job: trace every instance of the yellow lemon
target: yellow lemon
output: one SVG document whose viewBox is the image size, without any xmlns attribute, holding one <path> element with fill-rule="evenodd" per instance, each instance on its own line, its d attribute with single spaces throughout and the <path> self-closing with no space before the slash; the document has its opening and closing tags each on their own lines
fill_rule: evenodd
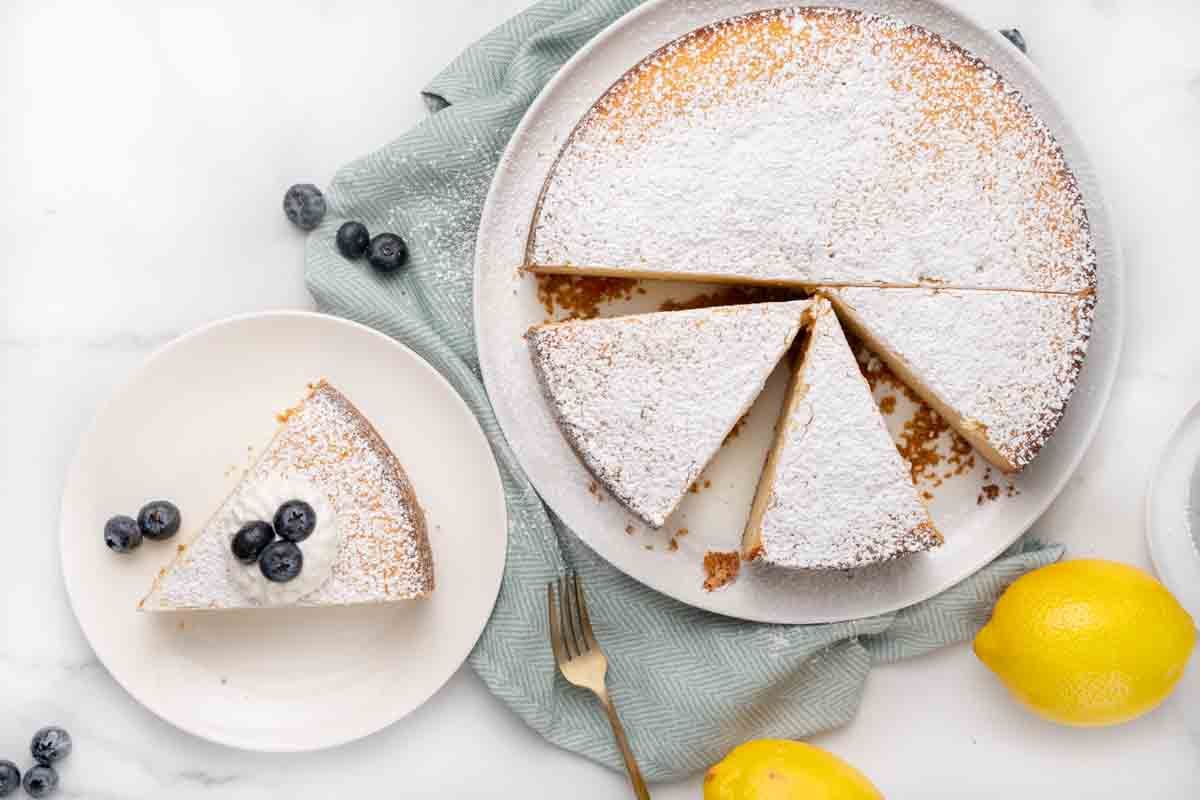
<svg viewBox="0 0 1200 800">
<path fill-rule="evenodd" d="M 787 740 L 754 740 L 738 746 L 707 772 L 704 781 L 704 800 L 882 800 L 883 796 L 866 777 L 844 761 L 824 750 L 805 743 Z"/>
<path fill-rule="evenodd" d="M 1196 628 L 1189 614 L 1157 580 L 1133 567 L 1109 561 L 1084 559 L 1046 566 L 1020 578 L 1000 597 L 991 619 L 974 640 L 975 653 L 1027 707 L 1046 718 L 1065 725 L 1096 726 L 1119 724 L 1147 713 L 1166 698 L 1182 675 L 1196 640 Z"/>
</svg>

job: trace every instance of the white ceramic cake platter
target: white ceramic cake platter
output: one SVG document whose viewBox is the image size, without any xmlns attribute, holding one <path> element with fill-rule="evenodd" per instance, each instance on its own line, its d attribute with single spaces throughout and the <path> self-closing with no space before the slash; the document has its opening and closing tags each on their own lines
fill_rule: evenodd
<svg viewBox="0 0 1200 800">
<path fill-rule="evenodd" d="M 461 666 L 489 617 L 499 589 L 506 553 L 506 510 L 499 476 L 489 445 L 468 407 L 433 367 L 392 339 L 353 322 L 307 312 L 272 312 L 228 319 L 187 334 L 158 351 L 103 407 L 84 436 L 66 481 L 62 505 L 61 546 L 66 587 L 76 616 L 96 654 L 116 680 L 147 708 L 186 731 L 230 746 L 263 751 L 309 750 L 336 745 L 375 732 L 420 706 Z M 366 415 L 401 461 L 426 512 L 435 562 L 436 588 L 431 600 L 374 606 L 155 614 L 135 610 L 155 575 L 217 507 L 277 428 L 274 414 L 300 401 L 308 382 L 327 377 Z M 157 498 L 173 500 L 183 512 L 183 530 L 170 542 L 146 542 L 132 555 L 108 552 L 101 535 L 105 520 L 116 513 L 135 515 L 142 502 Z"/>
<path fill-rule="evenodd" d="M 1122 270 L 1115 232 L 1094 171 L 1078 139 L 1033 64 L 1002 37 L 931 1 L 843 0 L 836 5 L 895 16 L 930 29 L 963 46 L 1001 72 L 1054 131 L 1083 190 L 1098 252 L 1099 300 L 1087 361 L 1068 411 L 1057 432 L 1033 465 L 1011 481 L 999 475 L 985 481 L 982 466 L 933 490 L 931 511 L 947 541 L 937 552 L 870 569 L 826 575 L 802 575 L 747 568 L 733 585 L 712 593 L 702 589 L 704 552 L 736 550 L 781 399 L 784 381 L 779 369 L 739 436 L 723 448 L 704 476 L 710 487 L 688 497 L 661 532 L 648 531 L 611 499 L 592 490 L 593 480 L 562 437 L 539 390 L 521 334 L 545 318 L 533 278 L 520 273 L 530 218 L 546 173 L 572 127 L 606 88 L 648 53 L 699 26 L 734 15 L 787 4 L 768 0 L 714 0 L 703 3 L 653 0 L 614 23 L 569 61 L 541 93 L 513 136 L 498 169 L 482 216 L 475 261 L 475 319 L 483 376 L 503 430 L 541 496 L 584 542 L 626 574 L 680 601 L 734 617 L 780 623 L 810 623 L 855 618 L 895 610 L 937 594 L 985 565 L 1025 532 L 1057 496 L 1086 451 L 1103 414 L 1117 366 L 1122 332 Z M 647 294 L 604 307 L 603 314 L 654 310 L 665 297 L 682 298 L 707 290 L 701 287 L 644 282 Z M 980 502 L 982 486 L 994 483 L 1000 496 Z M 889 419 L 894 426 L 905 418 L 903 407 Z"/>
</svg>

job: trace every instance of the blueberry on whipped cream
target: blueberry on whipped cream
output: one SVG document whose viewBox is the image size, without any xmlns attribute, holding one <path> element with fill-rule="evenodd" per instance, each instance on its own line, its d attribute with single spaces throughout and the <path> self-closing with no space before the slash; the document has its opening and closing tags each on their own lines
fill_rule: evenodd
<svg viewBox="0 0 1200 800">
<path fill-rule="evenodd" d="M 274 530 L 280 537 L 291 542 L 300 542 L 308 538 L 316 528 L 316 515 L 312 506 L 303 500 L 293 499 L 282 504 L 276 512 L 273 519 Z"/>
<path fill-rule="evenodd" d="M 238 561 L 245 564 L 255 563 L 260 557 L 262 553 L 276 538 L 275 532 L 271 525 L 261 520 L 256 520 L 243 525 L 231 541 L 231 549 L 233 554 Z"/>
<path fill-rule="evenodd" d="M 300 574 L 303 566 L 303 553 L 296 543 L 286 540 L 281 540 L 272 543 L 263 551 L 259 559 L 259 566 L 263 576 L 270 581 L 277 583 L 284 583 L 292 580 Z"/>
</svg>

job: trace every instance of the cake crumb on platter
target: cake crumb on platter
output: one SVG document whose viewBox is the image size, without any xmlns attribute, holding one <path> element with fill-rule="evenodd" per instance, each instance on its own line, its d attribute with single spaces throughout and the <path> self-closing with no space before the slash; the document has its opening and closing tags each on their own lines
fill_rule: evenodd
<svg viewBox="0 0 1200 800">
<path fill-rule="evenodd" d="M 602 304 L 615 301 L 631 299 L 635 291 L 644 295 L 644 290 L 637 286 L 638 281 L 632 279 L 599 277 L 538 274 L 536 278 L 537 284 L 537 296 L 547 316 L 547 320 L 591 319 L 598 316 Z M 556 316 L 560 310 L 565 316 Z"/>
<path fill-rule="evenodd" d="M 711 592 L 731 584 L 735 581 L 740 570 L 741 559 L 739 552 L 707 551 L 703 559 L 703 565 L 706 576 L 703 585 L 705 591 Z"/>
</svg>

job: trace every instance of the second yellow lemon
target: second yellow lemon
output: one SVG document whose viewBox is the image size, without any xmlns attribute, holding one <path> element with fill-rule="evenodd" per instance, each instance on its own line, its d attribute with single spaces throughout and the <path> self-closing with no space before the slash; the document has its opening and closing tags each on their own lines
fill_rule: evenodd
<svg viewBox="0 0 1200 800">
<path fill-rule="evenodd" d="M 827 751 L 798 741 L 765 739 L 751 741 L 737 747 L 707 772 L 704 782 L 704 800 L 882 800 L 883 796 L 866 777 L 848 764 Z"/>
<path fill-rule="evenodd" d="M 1136 568 L 1109 561 L 1082 559 L 1047 566 L 1019 578 L 1000 598 L 988 623 L 973 642 L 976 654 L 1025 705 L 1046 718 L 1066 725 L 1097 726 L 1122 723 L 1148 712 L 1168 696 L 1183 673 L 1197 636 L 1193 619 L 1158 581 Z"/>
</svg>

